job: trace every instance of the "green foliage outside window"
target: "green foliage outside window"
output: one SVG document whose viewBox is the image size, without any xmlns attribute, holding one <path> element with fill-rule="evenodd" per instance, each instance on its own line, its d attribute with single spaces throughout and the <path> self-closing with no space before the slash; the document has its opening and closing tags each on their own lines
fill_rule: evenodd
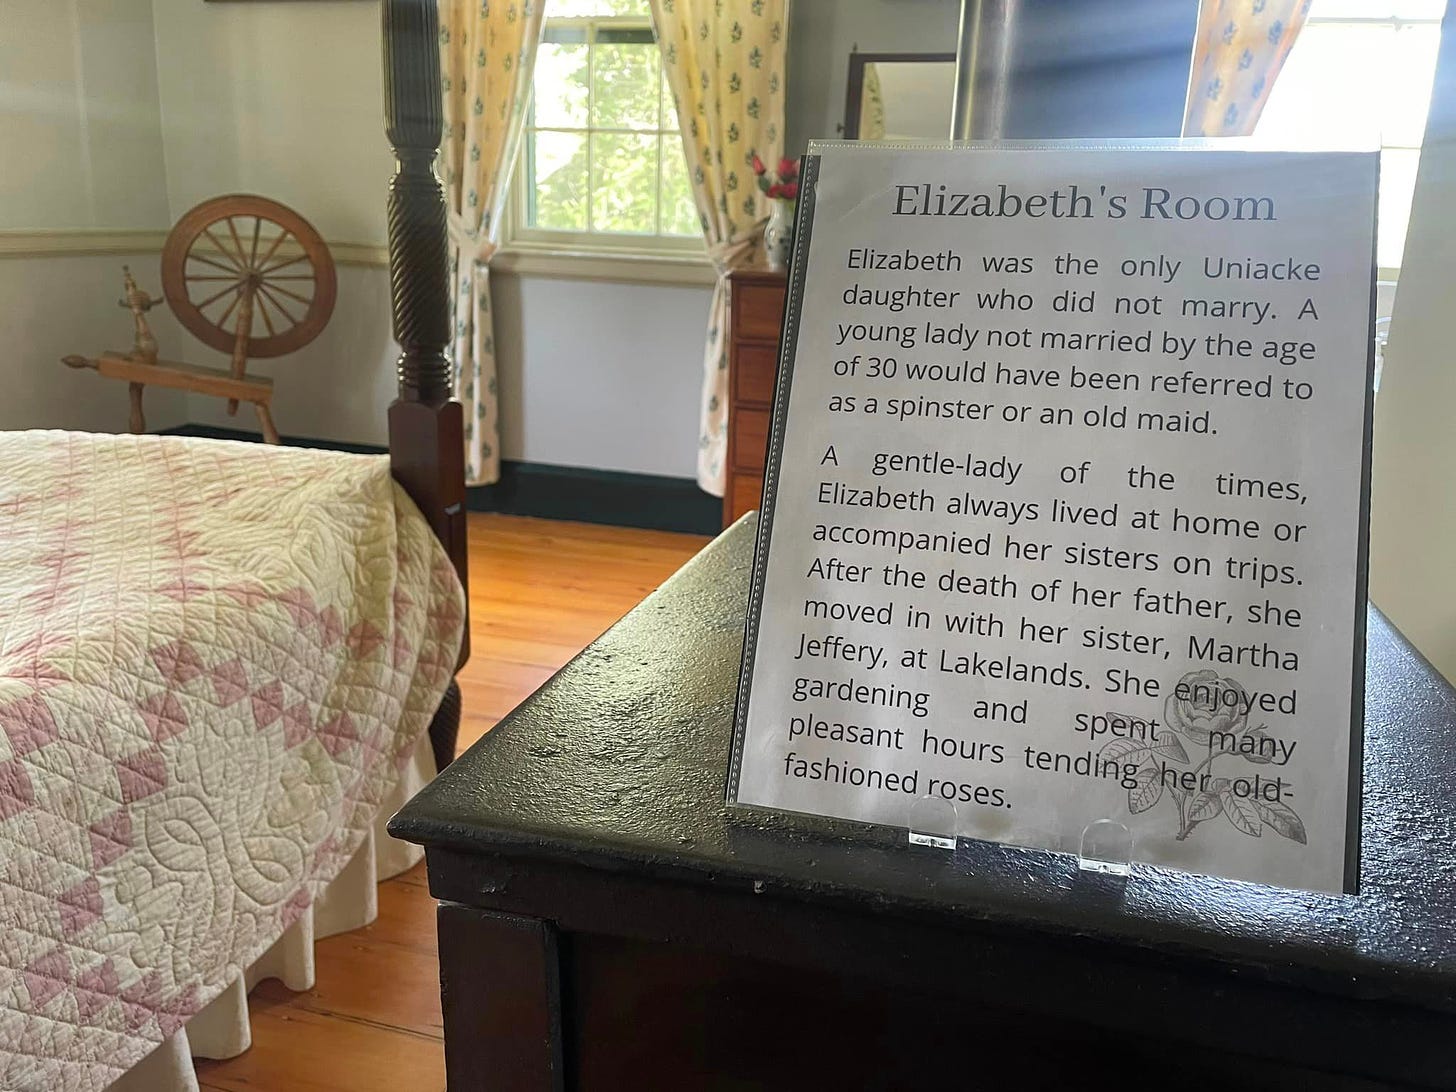
<svg viewBox="0 0 1456 1092">
<path fill-rule="evenodd" d="M 688 180 L 674 106 L 663 73 L 644 0 L 555 0 L 537 58 L 532 109 L 525 144 L 526 223 L 529 227 L 548 230 L 644 236 L 697 237 L 701 231 Z"/>
</svg>

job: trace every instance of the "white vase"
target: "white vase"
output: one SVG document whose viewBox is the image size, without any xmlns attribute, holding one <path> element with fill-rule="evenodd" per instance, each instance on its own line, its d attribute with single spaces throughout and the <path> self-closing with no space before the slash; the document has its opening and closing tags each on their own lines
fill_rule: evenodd
<svg viewBox="0 0 1456 1092">
<path fill-rule="evenodd" d="M 793 240 L 794 202 L 776 198 L 771 200 L 770 213 L 764 234 L 765 255 L 767 267 L 771 270 L 778 271 L 786 269 L 790 258 Z"/>
</svg>

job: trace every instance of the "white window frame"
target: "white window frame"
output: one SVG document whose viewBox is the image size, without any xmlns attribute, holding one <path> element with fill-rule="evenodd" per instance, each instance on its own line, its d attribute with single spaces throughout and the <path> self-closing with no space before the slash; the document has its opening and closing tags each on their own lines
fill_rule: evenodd
<svg viewBox="0 0 1456 1092">
<path fill-rule="evenodd" d="M 1390 15 L 1366 16 L 1329 16 L 1323 17 L 1312 15 L 1305 22 L 1305 28 L 1316 26 L 1369 26 L 1390 27 L 1398 32 L 1402 27 L 1425 26 L 1441 26 L 1442 17 L 1408 18 Z M 1399 281 L 1400 266 L 1388 267 L 1381 266 L 1377 272 L 1378 283 L 1392 287 Z M 1387 150 L 1420 152 L 1424 145 L 1388 144 L 1382 143 L 1379 149 L 1382 153 Z"/>
<path fill-rule="evenodd" d="M 714 278 L 701 236 L 638 235 L 536 228 L 527 225 L 529 173 L 527 169 L 528 138 L 523 138 L 502 220 L 503 247 L 493 264 L 509 271 L 569 277 L 667 283 L 712 283 Z M 547 28 L 583 29 L 589 45 L 600 27 L 653 30 L 650 19 L 637 16 L 599 16 L 548 18 Z M 682 154 L 681 139 L 676 130 L 587 128 L 572 132 L 623 132 L 658 136 L 659 155 Z M 661 105 L 672 110 L 671 98 Z"/>
</svg>

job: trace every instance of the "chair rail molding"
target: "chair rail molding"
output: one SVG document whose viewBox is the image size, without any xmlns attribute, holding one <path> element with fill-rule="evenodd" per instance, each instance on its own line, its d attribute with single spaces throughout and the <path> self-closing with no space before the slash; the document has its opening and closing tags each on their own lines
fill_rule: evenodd
<svg viewBox="0 0 1456 1092">
<path fill-rule="evenodd" d="M 163 231 L 127 230 L 91 230 L 75 231 L 0 231 L 0 258 L 20 259 L 25 258 L 149 253 L 161 251 L 167 233 Z"/>
<path fill-rule="evenodd" d="M 88 229 L 79 230 L 0 231 L 0 259 L 13 259 L 124 254 L 161 253 L 168 231 Z M 336 264 L 343 265 L 388 268 L 388 250 L 384 243 L 362 243 L 325 240 Z"/>
<path fill-rule="evenodd" d="M 711 286 L 716 278 L 711 266 L 701 255 L 666 256 L 627 251 L 564 251 L 558 248 L 512 244 L 497 254 L 491 269 L 506 274 L 626 283 Z M 0 260 L 147 254 L 162 252 L 167 231 L 87 229 L 75 230 L 0 231 Z M 384 243 L 325 240 L 336 265 L 384 269 L 388 268 L 388 249 Z"/>
</svg>

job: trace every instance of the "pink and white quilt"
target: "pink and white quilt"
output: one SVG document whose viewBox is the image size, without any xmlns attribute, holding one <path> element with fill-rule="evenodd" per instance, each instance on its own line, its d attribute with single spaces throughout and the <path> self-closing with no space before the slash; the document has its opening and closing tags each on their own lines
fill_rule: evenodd
<svg viewBox="0 0 1456 1092">
<path fill-rule="evenodd" d="M 354 854 L 426 727 L 453 672 L 463 629 L 464 597 L 451 565 L 416 508 L 392 481 L 385 458 L 162 437 L 33 432 L 0 434 L 0 1089 L 103 1089 L 186 1022 L 272 944 Z"/>
</svg>

